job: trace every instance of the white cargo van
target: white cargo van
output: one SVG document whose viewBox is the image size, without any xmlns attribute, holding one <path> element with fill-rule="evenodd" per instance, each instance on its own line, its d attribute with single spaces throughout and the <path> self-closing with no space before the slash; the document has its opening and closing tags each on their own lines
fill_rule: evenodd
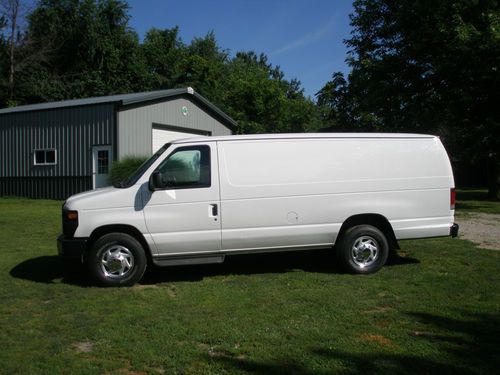
<svg viewBox="0 0 500 375">
<path fill-rule="evenodd" d="M 76 257 L 85 262 L 94 280 L 103 285 L 112 286 L 131 285 L 140 280 L 149 262 L 161 266 L 223 262 L 225 255 L 247 253 L 332 248 L 347 271 L 361 274 L 375 272 L 383 266 L 392 248 L 398 248 L 398 240 L 440 236 L 457 236 L 458 227 L 454 222 L 454 181 L 449 159 L 438 137 L 426 135 L 402 134 L 280 134 L 193 138 L 174 141 L 164 146 L 138 169 L 134 175 L 116 186 L 73 195 L 65 203 L 63 209 L 63 233 L 58 240 L 59 253 L 63 258 Z"/>
</svg>

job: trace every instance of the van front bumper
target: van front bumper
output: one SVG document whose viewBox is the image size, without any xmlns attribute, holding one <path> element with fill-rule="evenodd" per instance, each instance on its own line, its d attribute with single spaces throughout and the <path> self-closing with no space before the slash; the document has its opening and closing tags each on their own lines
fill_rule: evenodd
<svg viewBox="0 0 500 375">
<path fill-rule="evenodd" d="M 59 236 L 57 240 L 58 254 L 62 259 L 73 260 L 81 260 L 87 246 L 88 238 L 67 238 L 64 234 Z"/>
<path fill-rule="evenodd" d="M 459 226 L 458 224 L 454 223 L 450 228 L 450 236 L 453 238 L 458 236 Z"/>
</svg>

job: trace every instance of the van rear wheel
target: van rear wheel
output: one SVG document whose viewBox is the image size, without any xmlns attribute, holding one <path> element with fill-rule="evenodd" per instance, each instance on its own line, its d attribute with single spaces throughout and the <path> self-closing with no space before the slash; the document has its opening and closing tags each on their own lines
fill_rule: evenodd
<svg viewBox="0 0 500 375">
<path fill-rule="evenodd" d="M 147 263 L 146 255 L 142 246 L 134 237 L 124 233 L 111 233 L 103 236 L 96 241 L 92 247 L 87 257 L 87 266 L 91 276 L 96 283 L 101 286 L 132 286 L 141 279 L 146 269 Z"/>
<path fill-rule="evenodd" d="M 341 265 L 346 271 L 356 274 L 367 274 L 377 272 L 386 262 L 389 252 L 389 247 L 388 242 L 384 234 L 376 227 L 369 225 L 359 225 L 348 228 L 339 241 L 336 246 L 337 257 Z"/>
</svg>

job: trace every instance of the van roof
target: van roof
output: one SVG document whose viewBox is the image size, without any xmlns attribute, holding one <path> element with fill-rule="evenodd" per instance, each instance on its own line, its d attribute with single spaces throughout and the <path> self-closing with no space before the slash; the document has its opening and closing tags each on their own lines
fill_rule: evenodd
<svg viewBox="0 0 500 375">
<path fill-rule="evenodd" d="M 251 140 L 280 139 L 346 139 L 399 139 L 420 139 L 425 138 L 430 139 L 438 137 L 431 135 L 420 134 L 400 133 L 282 133 L 280 134 L 257 134 L 241 135 L 219 136 L 215 136 L 209 137 L 209 141 L 228 141 Z M 207 142 L 207 137 L 194 137 L 192 138 L 185 138 L 172 141 L 173 144 L 199 142 Z"/>
</svg>

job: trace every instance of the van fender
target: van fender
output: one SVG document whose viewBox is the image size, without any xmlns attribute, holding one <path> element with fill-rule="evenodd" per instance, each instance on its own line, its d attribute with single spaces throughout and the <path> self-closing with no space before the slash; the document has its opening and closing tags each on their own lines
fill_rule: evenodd
<svg viewBox="0 0 500 375">
<path fill-rule="evenodd" d="M 386 217 L 380 214 L 370 213 L 365 213 L 361 214 L 358 214 L 348 217 L 343 223 L 335 240 L 335 245 L 343 235 L 347 229 L 357 225 L 371 225 L 379 229 L 386 237 L 389 244 L 391 250 L 400 249 L 400 247 L 394 233 L 392 226 Z"/>
<path fill-rule="evenodd" d="M 105 225 L 94 229 L 89 238 L 87 244 L 85 253 L 87 253 L 92 247 L 95 242 L 101 237 L 106 234 L 113 233 L 125 233 L 133 237 L 140 242 L 144 250 L 149 262 L 152 258 L 152 248 L 142 233 L 135 227 L 131 225 L 121 224 L 113 224 L 111 225 Z"/>
</svg>

